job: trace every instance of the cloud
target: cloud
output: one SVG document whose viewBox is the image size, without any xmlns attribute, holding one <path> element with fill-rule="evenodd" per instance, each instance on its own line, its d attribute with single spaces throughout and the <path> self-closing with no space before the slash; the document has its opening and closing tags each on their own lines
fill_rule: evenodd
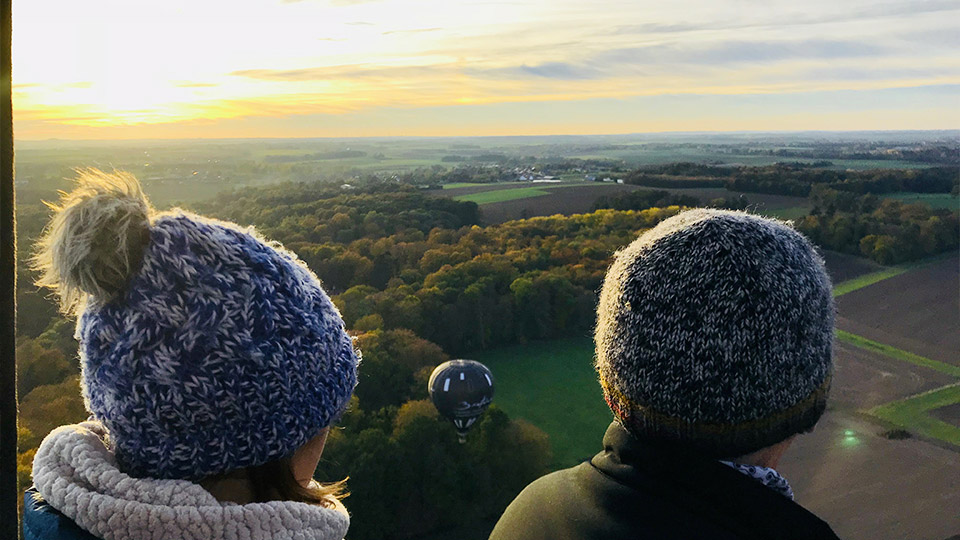
<svg viewBox="0 0 960 540">
<path fill-rule="evenodd" d="M 617 27 L 608 32 L 613 35 L 632 34 L 650 34 L 673 33 L 679 33 L 709 29 L 714 30 L 718 29 L 718 25 L 714 23 L 688 24 L 689 23 L 673 24 L 669 24 L 647 23 L 648 24 L 626 25 Z"/>
<path fill-rule="evenodd" d="M 960 10 L 960 2 L 953 0 L 913 0 L 907 3 L 902 1 L 871 5 L 850 13 L 843 20 L 858 20 L 866 18 L 897 17 L 917 14 Z"/>
<path fill-rule="evenodd" d="M 925 46 L 946 49 L 951 49 L 955 50 L 960 47 L 960 32 L 953 28 L 930 30 L 922 32 L 911 33 L 899 36 L 909 42 L 921 44 Z"/>
<path fill-rule="evenodd" d="M 180 88 L 199 88 L 214 87 L 219 86 L 214 83 L 192 82 L 186 81 L 184 82 L 178 82 L 173 85 Z"/>
<path fill-rule="evenodd" d="M 842 66 L 827 66 L 803 70 L 795 74 L 806 80 L 861 81 L 892 80 L 933 80 L 954 77 L 957 71 L 949 68 L 894 68 L 880 67 L 874 68 Z"/>
<path fill-rule="evenodd" d="M 285 70 L 261 69 L 253 69 L 230 72 L 229 75 L 260 80 L 277 81 L 316 81 L 337 80 L 361 78 L 390 78 L 397 79 L 421 77 L 449 72 L 449 67 L 440 65 L 416 66 L 380 66 L 358 64 Z"/>
<path fill-rule="evenodd" d="M 597 54 L 585 63 L 589 65 L 598 65 L 613 69 L 619 66 L 628 66 L 666 64 L 719 65 L 749 63 L 768 63 L 786 60 L 854 58 L 878 56 L 888 51 L 878 46 L 855 42 L 827 40 L 806 40 L 793 42 L 758 41 L 754 42 L 737 41 L 723 42 L 699 47 L 671 44 L 608 50 Z"/>
<path fill-rule="evenodd" d="M 771 64 L 795 60 L 833 60 L 847 58 L 877 57 L 887 52 L 881 47 L 854 42 L 823 40 L 807 40 L 792 42 L 753 42 L 733 41 L 694 46 L 679 44 L 665 44 L 642 47 L 616 48 L 592 53 L 575 62 L 553 61 L 530 65 L 489 69 L 467 68 L 462 72 L 475 77 L 494 80 L 544 79 L 576 81 L 653 75 L 666 69 L 674 75 L 703 75 L 702 66 L 722 68 L 728 66 L 740 68 L 744 64 Z"/>
<path fill-rule="evenodd" d="M 395 34 L 406 33 L 418 33 L 433 32 L 443 30 L 439 27 L 433 27 L 431 28 L 425 28 L 405 30 L 394 30 L 382 32 L 383 35 Z"/>
<path fill-rule="evenodd" d="M 561 62 L 551 62 L 533 66 L 522 65 L 519 69 L 520 72 L 540 77 L 565 80 L 584 79 L 592 79 L 597 78 L 601 74 L 593 69 Z"/>
<path fill-rule="evenodd" d="M 377 2 L 382 0 L 327 0 L 328 3 L 334 6 L 345 6 Z M 281 0 L 281 3 L 286 4 L 300 3 L 312 0 Z"/>
<path fill-rule="evenodd" d="M 418 86 L 422 85 L 445 84 L 466 78 L 478 83 L 484 81 L 503 83 L 510 81 L 521 83 L 538 80 L 581 81 L 655 76 L 659 73 L 668 72 L 673 76 L 703 78 L 705 68 L 741 70 L 744 65 L 764 66 L 800 60 L 819 60 L 826 61 L 880 57 L 890 51 L 882 47 L 863 43 L 833 40 L 804 40 L 800 41 L 731 41 L 696 45 L 662 44 L 643 47 L 615 48 L 596 52 L 572 61 L 554 61 L 498 67 L 480 67 L 455 63 L 407 66 L 385 66 L 369 64 L 357 64 L 289 69 L 250 69 L 231 72 L 231 76 L 258 80 L 287 82 L 375 80 Z M 486 91 L 495 91 L 495 87 L 487 87 Z M 850 78 L 836 77 L 841 81 Z"/>
<path fill-rule="evenodd" d="M 741 30 L 768 27 L 784 28 L 887 18 L 900 18 L 927 13 L 933 13 L 951 11 L 960 11 L 960 3 L 955 0 L 921 0 L 919 1 L 884 3 L 865 6 L 843 13 L 813 16 L 798 14 L 792 15 L 787 18 L 783 16 L 773 19 L 744 20 L 739 18 L 722 21 L 713 20 L 696 23 L 675 23 L 671 24 L 651 23 L 619 26 L 610 30 L 610 35 L 657 34 L 676 34 L 701 31 Z"/>
</svg>

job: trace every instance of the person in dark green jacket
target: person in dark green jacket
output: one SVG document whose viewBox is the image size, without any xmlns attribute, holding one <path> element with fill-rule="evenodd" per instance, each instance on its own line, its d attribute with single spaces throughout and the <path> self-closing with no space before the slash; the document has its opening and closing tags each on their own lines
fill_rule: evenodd
<svg viewBox="0 0 960 540">
<path fill-rule="evenodd" d="M 605 278 L 599 302 L 596 334 L 596 366 L 604 398 L 615 416 L 603 439 L 603 450 L 588 462 L 538 478 L 510 504 L 492 532 L 491 540 L 674 539 L 836 539 L 831 527 L 795 502 L 788 481 L 774 469 L 796 435 L 812 430 L 825 409 L 831 379 L 835 305 L 823 261 L 808 240 L 785 223 L 738 212 L 699 209 L 684 212 L 659 224 L 618 253 Z"/>
</svg>

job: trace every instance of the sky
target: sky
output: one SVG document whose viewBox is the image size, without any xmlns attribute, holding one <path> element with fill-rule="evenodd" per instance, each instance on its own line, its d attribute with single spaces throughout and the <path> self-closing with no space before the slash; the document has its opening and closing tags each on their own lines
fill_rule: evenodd
<svg viewBox="0 0 960 540">
<path fill-rule="evenodd" d="M 596 134 L 677 131 L 752 131 L 954 129 L 960 125 L 960 0 L 709 0 L 533 0 L 517 1 L 421 0 L 14 0 L 13 75 L 15 136 L 20 139 L 88 139 Z"/>
</svg>

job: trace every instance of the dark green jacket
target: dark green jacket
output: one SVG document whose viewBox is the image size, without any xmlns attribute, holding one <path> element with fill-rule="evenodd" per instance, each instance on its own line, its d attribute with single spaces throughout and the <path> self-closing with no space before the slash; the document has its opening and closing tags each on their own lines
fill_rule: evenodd
<svg viewBox="0 0 960 540">
<path fill-rule="evenodd" d="M 747 476 L 715 460 L 676 448 L 645 443 L 633 438 L 618 423 L 612 423 L 604 437 L 604 450 L 588 462 L 544 476 L 531 484 L 510 504 L 492 532 L 491 540 L 677 539 L 744 540 L 837 539 L 827 524 L 791 500 Z"/>
</svg>

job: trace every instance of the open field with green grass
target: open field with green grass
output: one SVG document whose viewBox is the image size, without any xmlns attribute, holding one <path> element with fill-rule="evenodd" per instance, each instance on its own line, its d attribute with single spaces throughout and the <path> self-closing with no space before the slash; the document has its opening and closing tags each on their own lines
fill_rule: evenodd
<svg viewBox="0 0 960 540">
<path fill-rule="evenodd" d="M 549 195 L 549 192 L 543 189 L 531 187 L 524 187 L 522 188 L 504 189 L 457 196 L 453 198 L 458 201 L 469 202 L 474 202 L 480 205 L 499 202 Z"/>
<path fill-rule="evenodd" d="M 469 187 L 488 185 L 487 184 L 474 182 L 455 182 L 453 183 L 448 183 L 443 185 L 441 188 L 445 190 L 450 189 L 455 189 Z"/>
<path fill-rule="evenodd" d="M 604 399 L 593 366 L 594 343 L 588 336 L 561 340 L 530 343 L 481 352 L 471 357 L 489 366 L 496 380 L 496 394 L 493 400 L 512 417 L 524 418 L 548 433 L 553 451 L 554 468 L 568 467 L 592 456 L 601 449 L 601 439 L 612 418 Z"/>
<path fill-rule="evenodd" d="M 886 268 L 845 281 L 834 286 L 833 293 L 834 297 L 840 296 L 896 276 L 905 272 L 909 269 L 903 266 L 897 267 Z"/>
<path fill-rule="evenodd" d="M 951 406 L 960 403 L 960 382 L 954 384 L 904 399 L 872 408 L 867 413 L 906 429 L 910 431 L 914 431 L 925 437 L 941 440 L 960 447 L 960 426 L 950 424 L 931 415 L 934 410 Z"/>
<path fill-rule="evenodd" d="M 947 193 L 935 193 L 931 194 L 917 193 L 893 193 L 891 194 L 882 195 L 882 198 L 893 199 L 912 204 L 925 204 L 933 208 L 953 210 L 954 211 L 960 211 L 960 198 Z"/>
</svg>

